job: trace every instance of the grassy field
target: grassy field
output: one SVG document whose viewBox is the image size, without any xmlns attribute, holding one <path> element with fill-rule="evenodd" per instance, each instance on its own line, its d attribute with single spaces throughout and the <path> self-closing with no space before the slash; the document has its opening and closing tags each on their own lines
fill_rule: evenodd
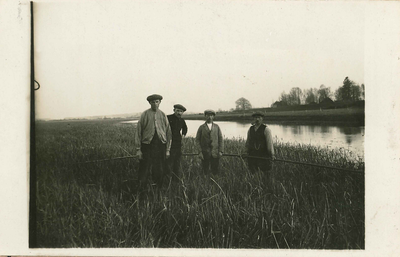
<svg viewBox="0 0 400 257">
<path fill-rule="evenodd" d="M 137 175 L 138 163 L 135 158 L 83 164 L 78 162 L 132 155 L 134 125 L 121 124 L 111 121 L 38 122 L 36 126 L 37 238 L 38 247 L 64 248 L 73 247 L 143 247 L 204 248 L 271 248 L 312 249 L 364 249 L 364 176 L 360 175 L 284 163 L 275 162 L 271 175 L 272 180 L 271 187 L 263 174 L 251 174 L 242 160 L 236 157 L 222 157 L 220 175 L 210 177 L 202 175 L 200 163 L 197 157 L 183 157 L 182 163 L 183 179 L 179 182 L 167 182 L 161 190 L 150 185 L 142 192 L 137 191 Z M 354 159 L 351 154 L 342 150 L 324 149 L 307 145 L 297 145 L 275 142 L 277 158 L 322 164 L 352 169 L 365 165 L 363 160 Z M 241 153 L 244 148 L 243 140 L 226 140 L 225 153 Z M 185 138 L 183 142 L 184 152 L 194 152 L 194 138 Z"/>
<path fill-rule="evenodd" d="M 338 109 L 298 110 L 273 111 L 273 109 L 263 112 L 265 116 L 263 119 L 269 123 L 296 124 L 329 124 L 334 125 L 347 124 L 359 126 L 363 126 L 365 122 L 365 112 L 364 108 L 342 108 Z M 251 116 L 253 112 L 252 110 L 244 112 L 225 112 L 217 113 L 215 120 L 218 121 L 248 121 L 253 120 Z M 186 114 L 184 119 L 203 119 L 204 114 Z"/>
</svg>

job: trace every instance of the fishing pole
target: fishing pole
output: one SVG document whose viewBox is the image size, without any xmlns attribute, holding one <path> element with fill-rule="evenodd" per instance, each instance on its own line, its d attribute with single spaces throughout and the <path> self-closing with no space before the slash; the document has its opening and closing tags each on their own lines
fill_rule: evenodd
<svg viewBox="0 0 400 257">
<path fill-rule="evenodd" d="M 365 172 L 362 170 L 358 170 L 348 169 L 336 167 L 317 164 L 303 162 L 274 158 L 275 159 L 265 157 L 251 156 L 243 154 L 227 154 L 225 153 L 221 156 L 232 157 L 248 158 L 255 159 L 269 160 L 271 161 L 282 162 L 296 164 L 310 166 L 322 168 L 331 169 L 349 172 L 362 174 Z M 136 159 L 139 157 L 137 155 L 131 156 L 133 155 L 130 156 L 118 157 L 106 159 L 93 160 L 91 161 L 79 162 L 79 164 L 91 163 L 108 161 L 115 160 L 127 159 L 131 158 Z M 197 153 L 182 153 L 182 156 L 196 156 L 199 154 Z"/>
<path fill-rule="evenodd" d="M 275 158 L 274 159 L 265 157 L 252 156 L 235 154 L 223 154 L 223 156 L 234 156 L 238 157 L 243 158 L 260 159 L 273 161 L 290 163 L 304 165 L 317 167 L 331 169 L 344 171 L 358 173 L 363 173 L 363 170 L 359 170 L 347 169 L 336 167 L 323 165 L 310 163 L 301 162 L 297 161 L 287 160 L 283 159 Z"/>
<path fill-rule="evenodd" d="M 115 160 L 125 159 L 134 158 L 138 158 L 138 156 L 125 156 L 123 157 L 118 157 L 106 159 L 93 160 L 89 161 L 79 162 L 76 164 L 94 163 L 97 162 L 101 162 Z"/>
</svg>

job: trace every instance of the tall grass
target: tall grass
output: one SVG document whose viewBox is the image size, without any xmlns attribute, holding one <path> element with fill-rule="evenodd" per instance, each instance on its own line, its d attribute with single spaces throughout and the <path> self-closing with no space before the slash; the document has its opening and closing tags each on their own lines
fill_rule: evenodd
<svg viewBox="0 0 400 257">
<path fill-rule="evenodd" d="M 93 122 L 39 122 L 36 129 L 37 157 L 37 247 L 169 247 L 202 248 L 267 248 L 364 249 L 364 176 L 313 167 L 275 162 L 269 178 L 261 173 L 251 174 L 243 160 L 236 157 L 222 157 L 219 175 L 209 177 L 202 175 L 200 161 L 197 157 L 182 157 L 182 179 L 178 182 L 167 181 L 161 190 L 150 184 L 144 191 L 139 191 L 137 185 L 138 162 L 134 159 L 127 159 L 83 164 L 78 162 L 124 156 L 134 153 L 133 139 L 134 125 L 116 124 L 111 121 Z M 307 145 L 296 145 L 275 141 L 276 154 L 278 158 L 332 165 L 345 168 L 354 168 L 364 165 L 363 160 L 352 158 L 349 152 L 320 148 Z M 244 141 L 240 139 L 225 140 L 225 153 L 241 153 L 244 149 Z M 184 138 L 183 152 L 195 152 L 194 138 Z"/>
</svg>

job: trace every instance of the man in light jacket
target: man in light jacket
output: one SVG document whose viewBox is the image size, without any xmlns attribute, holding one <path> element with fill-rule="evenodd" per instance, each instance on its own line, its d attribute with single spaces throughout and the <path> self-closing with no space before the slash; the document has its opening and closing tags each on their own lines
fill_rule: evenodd
<svg viewBox="0 0 400 257">
<path fill-rule="evenodd" d="M 219 160 L 223 153 L 224 146 L 222 132 L 218 125 L 213 122 L 216 113 L 212 110 L 207 110 L 203 113 L 205 114 L 206 122 L 199 127 L 197 132 L 196 139 L 197 147 L 199 151 L 199 156 L 202 161 L 202 165 L 204 174 L 208 174 L 211 168 L 212 173 L 217 174 L 219 170 Z"/>
<path fill-rule="evenodd" d="M 170 154 L 172 135 L 170 126 L 166 115 L 159 108 L 162 98 L 160 95 L 154 94 L 147 97 L 147 100 L 152 107 L 142 113 L 137 124 L 136 137 L 136 146 L 137 154 L 140 160 L 139 169 L 139 179 L 141 186 L 146 182 L 150 172 L 152 169 L 152 176 L 153 180 L 161 188 L 165 174 L 164 170 L 166 158 L 168 158 Z"/>
</svg>

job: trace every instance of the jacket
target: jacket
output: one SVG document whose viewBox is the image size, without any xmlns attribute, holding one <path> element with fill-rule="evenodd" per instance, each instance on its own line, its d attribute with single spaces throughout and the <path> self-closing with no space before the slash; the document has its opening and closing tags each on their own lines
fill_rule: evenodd
<svg viewBox="0 0 400 257">
<path fill-rule="evenodd" d="M 213 123 L 212 124 L 212 129 L 210 130 L 206 122 L 199 127 L 199 128 L 196 135 L 196 142 L 198 150 L 202 152 L 203 154 L 204 155 L 211 156 L 215 158 L 219 158 L 219 152 L 223 152 L 224 147 L 223 138 L 221 130 L 217 124 Z"/>
<path fill-rule="evenodd" d="M 140 144 L 150 144 L 151 141 L 157 130 L 157 135 L 162 143 L 166 144 L 166 150 L 169 151 L 171 147 L 172 135 L 170 126 L 167 118 L 165 114 L 161 110 L 153 111 L 151 108 L 142 113 L 139 120 L 137 124 L 136 137 L 136 145 L 139 149 Z"/>
<path fill-rule="evenodd" d="M 172 144 L 171 149 L 181 148 L 182 135 L 185 136 L 187 133 L 188 129 L 185 120 L 182 118 L 177 117 L 175 114 L 172 114 L 167 116 L 171 128 L 172 134 Z M 182 130 L 182 134 L 181 133 Z"/>
</svg>

